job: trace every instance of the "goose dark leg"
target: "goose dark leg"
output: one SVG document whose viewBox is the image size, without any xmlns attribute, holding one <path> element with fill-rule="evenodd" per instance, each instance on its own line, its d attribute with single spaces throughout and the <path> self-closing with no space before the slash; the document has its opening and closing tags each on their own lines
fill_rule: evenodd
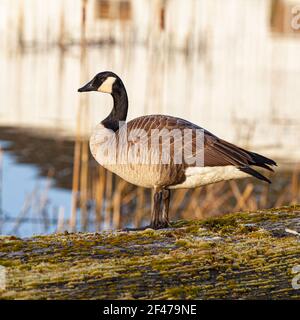
<svg viewBox="0 0 300 320">
<path fill-rule="evenodd" d="M 164 189 L 162 192 L 163 206 L 162 219 L 161 224 L 163 228 L 169 227 L 170 226 L 169 217 L 169 212 L 170 194 L 170 190 L 168 189 Z"/>
<path fill-rule="evenodd" d="M 158 190 L 155 190 L 154 193 L 153 202 L 153 206 L 151 216 L 151 220 L 150 227 L 154 229 L 156 229 L 160 228 L 160 216 L 161 206 L 162 192 Z"/>
</svg>

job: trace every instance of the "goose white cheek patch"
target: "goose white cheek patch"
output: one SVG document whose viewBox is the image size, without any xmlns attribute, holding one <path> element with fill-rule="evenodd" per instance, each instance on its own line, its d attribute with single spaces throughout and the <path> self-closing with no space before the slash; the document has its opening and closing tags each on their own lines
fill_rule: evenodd
<svg viewBox="0 0 300 320">
<path fill-rule="evenodd" d="M 113 84 L 116 80 L 116 78 L 114 77 L 108 77 L 101 85 L 98 89 L 98 91 L 105 93 L 112 93 L 112 88 Z"/>
</svg>

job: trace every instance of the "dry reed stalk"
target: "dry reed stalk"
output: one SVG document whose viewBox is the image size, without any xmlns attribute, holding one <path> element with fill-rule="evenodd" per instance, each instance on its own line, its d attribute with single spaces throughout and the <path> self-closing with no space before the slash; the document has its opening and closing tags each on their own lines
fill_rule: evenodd
<svg viewBox="0 0 300 320">
<path fill-rule="evenodd" d="M 137 228 L 141 226 L 141 223 L 143 216 L 144 215 L 142 210 L 144 210 L 145 206 L 145 189 L 141 187 L 138 187 L 136 191 L 137 201 L 136 210 L 134 218 L 134 226 Z"/>
<path fill-rule="evenodd" d="M 87 208 L 88 196 L 88 153 L 89 151 L 88 146 L 88 142 L 86 141 L 82 141 L 81 163 L 80 180 L 80 205 L 81 221 L 81 225 L 83 230 L 86 231 L 88 226 L 88 212 Z"/>
<path fill-rule="evenodd" d="M 297 165 L 294 170 L 292 175 L 291 190 L 291 204 L 296 204 L 298 203 L 299 191 L 299 165 Z"/>
<path fill-rule="evenodd" d="M 50 168 L 48 171 L 46 179 L 46 184 L 44 190 L 43 189 L 41 196 L 40 194 L 38 206 L 37 213 L 41 217 L 43 221 L 45 233 L 48 230 L 49 226 L 49 218 L 47 215 L 46 209 L 48 201 L 48 194 L 52 183 L 52 179 L 54 174 L 54 168 Z"/>
<path fill-rule="evenodd" d="M 123 205 L 127 205 L 136 198 L 136 196 L 135 192 L 131 189 L 131 191 L 127 193 L 127 194 L 123 196 Z"/>
<path fill-rule="evenodd" d="M 204 188 L 200 188 L 196 189 L 196 194 L 197 195 L 193 194 L 193 199 L 194 199 L 193 203 L 194 203 L 192 211 L 193 217 L 199 219 L 203 218 L 203 214 L 201 206 L 201 201 L 200 201 L 203 191 L 204 193 Z"/>
<path fill-rule="evenodd" d="M 89 155 L 88 141 L 81 139 L 81 161 L 80 184 L 80 207 L 81 221 L 81 225 L 84 231 L 86 231 L 88 226 L 88 212 L 87 208 L 88 196 L 88 165 Z M 80 58 L 81 68 L 81 80 L 82 82 L 86 80 L 88 76 L 87 63 L 86 37 L 86 14 L 87 0 L 82 0 L 81 7 L 81 54 Z M 81 115 L 82 131 L 85 132 L 87 128 L 88 114 L 88 96 L 83 94 L 80 98 L 80 105 Z"/>
<path fill-rule="evenodd" d="M 231 193 L 229 192 L 224 195 L 225 196 L 219 195 L 224 193 L 224 189 L 226 185 L 226 184 L 222 182 L 215 185 L 209 185 L 202 188 L 205 192 L 200 204 L 200 209 L 199 211 L 202 217 L 207 216 L 209 216 L 211 212 L 217 208 L 227 200 L 231 197 Z"/>
<path fill-rule="evenodd" d="M 287 185 L 282 191 L 282 192 L 277 199 L 275 203 L 274 207 L 279 207 L 281 206 L 288 201 L 289 203 L 291 200 L 291 185 Z"/>
<path fill-rule="evenodd" d="M 200 196 L 200 194 L 202 190 L 203 189 L 199 188 L 192 191 L 190 197 L 190 202 L 189 200 L 188 204 L 185 209 L 186 212 L 195 212 L 196 208 L 199 208 L 199 205 L 198 200 Z"/>
<path fill-rule="evenodd" d="M 122 198 L 122 193 L 127 184 L 127 182 L 123 180 L 119 180 L 115 191 L 113 197 L 113 211 L 112 224 L 114 228 L 120 229 L 121 227 L 121 218 Z"/>
<path fill-rule="evenodd" d="M 1 233 L 2 226 L 3 220 L 3 214 L 2 199 L 3 181 L 3 151 L 0 145 L 0 235 Z"/>
<path fill-rule="evenodd" d="M 100 187 L 99 178 L 99 170 L 95 176 L 93 181 L 92 184 L 94 184 L 94 187 L 92 195 L 95 202 L 95 230 L 98 231 L 101 229 L 101 203 L 99 200 Z"/>
<path fill-rule="evenodd" d="M 80 205 L 80 211 L 81 225 L 84 231 L 87 231 L 88 217 L 87 205 L 88 197 L 88 153 L 89 151 L 88 146 L 88 142 L 82 139 L 81 140 L 81 153 L 80 157 L 81 162 L 80 171 L 80 183 L 79 187 Z M 81 113 L 82 131 L 85 131 L 87 118 L 86 116 L 87 104 L 87 97 L 83 96 L 81 103 L 80 108 L 82 112 Z"/>
<path fill-rule="evenodd" d="M 238 186 L 236 181 L 235 180 L 231 180 L 230 179 L 229 184 L 233 193 L 233 195 L 235 199 L 235 200 L 237 204 L 239 200 L 242 195 L 240 190 Z"/>
<path fill-rule="evenodd" d="M 58 46 L 59 44 L 60 49 L 63 50 L 65 49 L 65 12 L 64 7 L 65 3 L 63 0 L 61 3 L 60 10 L 59 27 Z"/>
<path fill-rule="evenodd" d="M 82 111 L 83 103 L 86 98 L 83 94 L 80 98 L 79 108 L 77 114 L 76 135 L 74 155 L 73 174 L 72 191 L 71 210 L 71 214 L 70 218 L 69 225 L 71 231 L 75 231 L 76 228 L 77 204 L 79 189 L 80 168 L 81 150 L 81 136 L 82 124 L 81 126 L 82 115 L 86 113 Z M 82 0 L 81 23 L 81 35 L 80 60 L 81 66 L 85 66 L 81 71 L 81 80 L 84 81 L 86 77 L 87 68 L 86 59 L 86 23 L 86 8 L 87 0 Z"/>
<path fill-rule="evenodd" d="M 174 193 L 174 198 L 173 203 L 171 207 L 172 213 L 173 211 L 173 216 L 177 216 L 177 212 L 178 212 L 181 205 L 184 201 L 187 193 L 187 191 L 183 189 L 181 190 L 176 190 Z"/>
<path fill-rule="evenodd" d="M 20 0 L 19 2 L 18 13 L 17 32 L 18 39 L 17 41 L 18 49 L 21 53 L 23 51 L 24 47 L 24 24 L 25 26 L 24 17 L 24 7 L 23 0 Z"/>
<path fill-rule="evenodd" d="M 113 202 L 112 209 L 113 207 L 112 218 L 112 226 L 114 229 L 118 229 L 120 228 L 121 216 L 121 192 L 118 191 L 120 190 L 116 190 L 116 192 L 114 192 L 113 198 Z"/>
<path fill-rule="evenodd" d="M 268 184 L 264 184 L 263 187 L 263 189 L 260 195 L 259 200 L 259 207 L 261 208 L 265 208 L 267 206 L 268 200 L 268 196 L 270 188 L 270 185 Z"/>
<path fill-rule="evenodd" d="M 59 233 L 63 232 L 64 230 L 64 215 L 65 211 L 63 206 L 59 206 L 58 215 L 57 225 L 56 232 Z"/>
<path fill-rule="evenodd" d="M 71 213 L 69 221 L 69 227 L 71 231 L 75 231 L 76 227 L 77 205 L 77 201 L 79 189 L 80 164 L 81 143 L 80 142 L 80 118 L 78 113 L 77 119 L 77 123 L 76 138 L 74 151 L 73 164 L 73 172 L 72 185 L 71 206 Z"/>
<path fill-rule="evenodd" d="M 24 218 L 28 213 L 32 205 L 32 203 L 37 192 L 36 187 L 30 194 L 26 196 L 21 210 L 19 214 L 16 219 L 16 221 L 13 227 L 10 232 L 12 234 L 17 234 L 17 233 L 22 221 Z"/>
<path fill-rule="evenodd" d="M 207 210 L 208 210 L 211 204 L 215 199 L 215 194 L 216 190 L 215 190 L 213 185 L 209 185 L 205 187 L 205 197 L 202 202 L 203 202 L 202 211 L 204 215 Z"/>
<path fill-rule="evenodd" d="M 211 214 L 209 213 L 215 209 L 215 208 L 223 203 L 229 198 L 230 198 L 230 194 L 226 195 L 226 197 L 223 197 L 219 194 L 223 194 L 226 186 L 225 182 L 221 182 L 215 185 L 208 185 L 203 188 L 205 191 L 205 196 L 202 202 L 200 212 L 201 212 L 201 216 L 206 216 Z"/>
<path fill-rule="evenodd" d="M 241 195 L 237 200 L 237 203 L 233 209 L 233 211 L 236 211 L 240 209 L 246 209 L 246 203 L 248 199 L 251 195 L 254 189 L 254 187 L 252 183 L 248 183 L 245 188 L 243 193 Z"/>
<path fill-rule="evenodd" d="M 259 207 L 257 200 L 256 200 L 255 196 L 253 196 L 249 198 L 247 204 L 248 202 L 248 208 L 246 209 L 250 210 L 254 210 L 253 211 L 258 209 Z"/>
<path fill-rule="evenodd" d="M 100 230 L 102 221 L 102 210 L 103 206 L 106 180 L 105 170 L 103 167 L 99 166 L 98 172 L 98 176 L 96 186 L 97 186 L 96 191 L 96 197 L 95 195 L 96 203 L 96 229 L 97 231 Z"/>
<path fill-rule="evenodd" d="M 211 210 L 216 210 L 214 209 L 218 208 L 226 202 L 231 196 L 232 195 L 230 190 L 228 191 L 224 193 L 223 193 L 216 198 L 213 202 L 211 206 Z"/>
<path fill-rule="evenodd" d="M 108 229 L 111 225 L 111 215 L 112 201 L 112 197 L 113 179 L 113 175 L 110 171 L 106 170 L 106 183 L 105 198 L 106 202 L 105 209 L 105 224 Z"/>
<path fill-rule="evenodd" d="M 92 216 L 92 222 L 95 227 L 96 221 L 96 197 L 97 179 L 96 172 L 93 171 L 95 170 L 91 170 L 89 171 L 88 182 L 88 195 L 87 193 L 88 203 L 90 200 L 92 201 L 94 205 L 88 205 L 89 203 L 87 205 L 88 211 L 88 218 L 91 214 Z"/>
</svg>

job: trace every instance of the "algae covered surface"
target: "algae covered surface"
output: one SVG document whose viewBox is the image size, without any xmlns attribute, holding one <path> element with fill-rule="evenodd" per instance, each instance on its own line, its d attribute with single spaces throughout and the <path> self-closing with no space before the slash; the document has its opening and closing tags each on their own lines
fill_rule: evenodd
<svg viewBox="0 0 300 320">
<path fill-rule="evenodd" d="M 67 233 L 21 239 L 7 236 L 0 237 L 0 265 L 5 272 L 5 286 L 0 287 L 0 299 L 193 299 L 282 299 L 287 298 L 296 299 L 300 298 L 300 233 L 300 205 L 253 212 L 236 213 L 206 220 L 180 221 L 173 223 L 171 228 L 156 231 L 151 229 L 140 231 L 117 231 L 97 233 Z"/>
</svg>

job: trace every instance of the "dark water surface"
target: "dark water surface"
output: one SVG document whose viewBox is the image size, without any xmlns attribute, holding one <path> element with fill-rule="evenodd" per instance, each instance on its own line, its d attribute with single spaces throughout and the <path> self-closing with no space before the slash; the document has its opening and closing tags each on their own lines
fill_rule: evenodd
<svg viewBox="0 0 300 320">
<path fill-rule="evenodd" d="M 2 178 L 1 209 L 0 226 L 2 234 L 14 234 L 22 236 L 28 236 L 37 233 L 50 233 L 56 230 L 59 208 L 63 208 L 66 213 L 70 212 L 71 198 L 70 182 L 71 182 L 73 141 L 57 141 L 42 136 L 40 137 L 30 132 L 26 132 L 9 128 L 0 128 L 0 143 L 2 151 Z"/>
</svg>

